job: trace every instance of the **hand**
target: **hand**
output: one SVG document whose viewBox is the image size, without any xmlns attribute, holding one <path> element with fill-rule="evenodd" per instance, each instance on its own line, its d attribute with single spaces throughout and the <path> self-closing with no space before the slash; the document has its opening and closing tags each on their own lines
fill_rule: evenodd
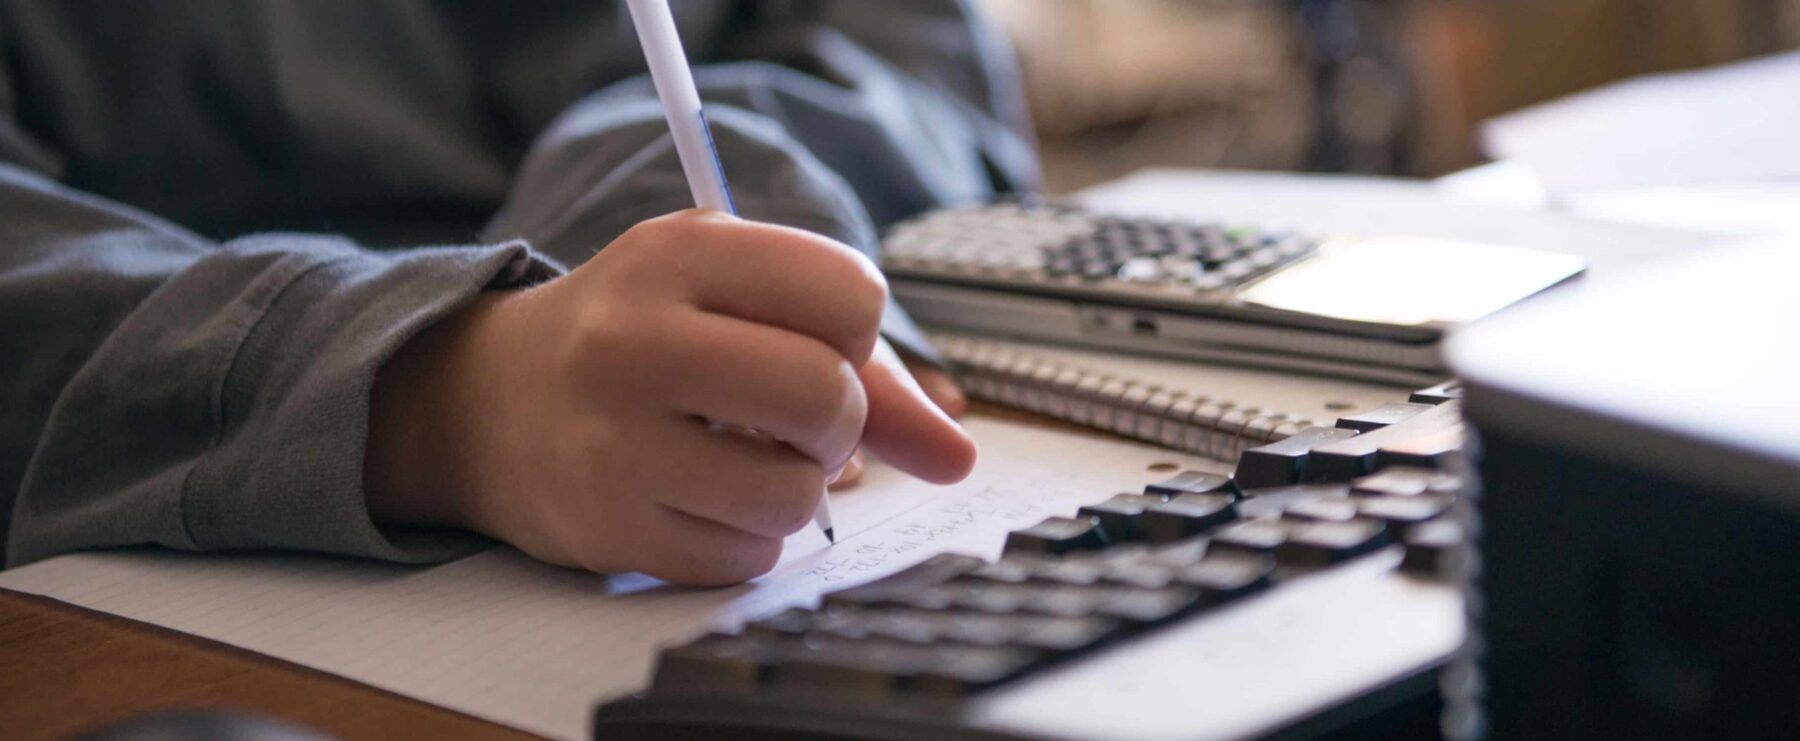
<svg viewBox="0 0 1800 741">
<path fill-rule="evenodd" d="M 502 539 L 541 560 L 601 572 L 640 571 L 681 584 L 732 584 L 764 573 L 777 562 L 783 537 L 807 525 L 828 480 L 837 474 L 860 442 L 898 467 L 930 481 L 948 483 L 966 476 L 975 458 L 972 440 L 902 375 L 870 370 L 886 288 L 873 266 L 855 250 L 817 235 L 697 210 L 643 222 L 568 276 L 530 290 L 485 295 L 413 338 L 379 371 L 372 397 L 365 481 L 371 513 L 384 524 L 461 527 Z M 889 368 L 893 352 L 884 348 L 875 364 Z"/>
<path fill-rule="evenodd" d="M 864 366 L 860 374 L 870 398 L 872 425 L 879 424 L 889 416 L 883 413 L 884 392 L 891 389 L 908 397 L 921 393 L 953 420 L 967 411 L 968 400 L 951 376 L 936 367 L 920 362 L 902 361 L 883 340 L 878 343 L 875 358 Z M 828 488 L 835 491 L 851 488 L 860 483 L 865 467 L 864 452 L 859 448 Z"/>
</svg>

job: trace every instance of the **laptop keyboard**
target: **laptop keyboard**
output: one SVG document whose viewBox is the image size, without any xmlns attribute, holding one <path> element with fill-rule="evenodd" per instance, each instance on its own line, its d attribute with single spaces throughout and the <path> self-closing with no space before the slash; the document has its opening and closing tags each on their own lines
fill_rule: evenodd
<svg viewBox="0 0 1800 741">
<path fill-rule="evenodd" d="M 1459 390 L 1449 385 L 1415 397 L 1420 409 L 1382 409 L 1346 417 L 1348 427 L 1309 428 L 1241 455 L 1235 478 L 1191 471 L 1010 533 L 1000 558 L 992 562 L 966 555 L 941 554 L 879 580 L 827 594 L 818 609 L 794 609 L 747 624 L 738 634 L 712 634 L 661 652 L 650 691 L 652 695 L 820 692 L 877 700 L 907 698 L 961 699 L 1159 629 L 1175 621 L 1204 620 L 1207 613 L 1378 552 L 1403 551 L 1397 567 L 1407 578 L 1441 579 L 1464 534 L 1451 511 L 1462 491 L 1460 451 Z"/>
<path fill-rule="evenodd" d="M 1171 295 L 1194 295 L 1243 285 L 1313 253 L 1319 240 L 1289 232 L 1167 220 L 1099 215 L 1068 207 L 1026 207 L 1014 203 L 935 212 L 895 226 L 883 241 L 883 269 L 899 275 L 994 279 L 1082 288 L 1130 288 Z"/>
</svg>

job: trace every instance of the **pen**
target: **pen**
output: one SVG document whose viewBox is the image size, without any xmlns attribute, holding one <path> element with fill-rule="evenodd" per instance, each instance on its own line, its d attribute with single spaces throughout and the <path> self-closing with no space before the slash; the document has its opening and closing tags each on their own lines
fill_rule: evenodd
<svg viewBox="0 0 1800 741">
<path fill-rule="evenodd" d="M 628 9 L 645 55 L 654 87 L 662 105 L 683 172 L 697 206 L 736 215 L 735 205 L 702 108 L 700 99 L 667 0 L 627 0 Z M 823 491 L 813 519 L 831 543 L 836 543 L 828 498 Z"/>
<path fill-rule="evenodd" d="M 627 0 L 628 8 L 646 58 L 654 87 L 663 107 L 682 168 L 697 206 L 736 215 L 736 210 L 701 105 L 700 100 L 667 0 Z"/>
</svg>

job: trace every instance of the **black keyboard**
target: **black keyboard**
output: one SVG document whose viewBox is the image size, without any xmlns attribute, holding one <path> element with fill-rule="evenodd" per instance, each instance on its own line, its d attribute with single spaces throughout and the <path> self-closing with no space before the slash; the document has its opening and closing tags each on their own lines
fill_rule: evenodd
<svg viewBox="0 0 1800 741">
<path fill-rule="evenodd" d="M 1446 385 L 1415 394 L 1412 402 L 1345 416 L 1335 428 L 1306 428 L 1276 442 L 1242 452 L 1234 477 L 1190 471 L 1011 533 L 998 561 L 944 553 L 878 580 L 827 594 L 817 609 L 794 609 L 749 623 L 738 634 L 711 634 L 662 652 L 646 695 L 602 707 L 596 716 L 598 738 L 721 722 L 713 730 L 911 738 L 961 731 L 958 714 L 967 702 L 1060 666 L 1075 664 L 1163 631 L 1186 629 L 1238 605 L 1365 561 L 1397 578 L 1444 584 L 1464 537 L 1454 510 L 1462 490 L 1458 388 Z M 892 734 L 877 732 L 877 719 L 898 724 Z"/>
</svg>

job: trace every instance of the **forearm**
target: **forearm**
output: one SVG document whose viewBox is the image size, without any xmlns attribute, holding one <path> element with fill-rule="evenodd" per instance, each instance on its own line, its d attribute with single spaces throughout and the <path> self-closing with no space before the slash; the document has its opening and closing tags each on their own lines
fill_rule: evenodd
<svg viewBox="0 0 1800 741">
<path fill-rule="evenodd" d="M 0 337 L 0 355 L 26 360 L 1 372 L 24 413 L 8 415 L 3 424 L 6 499 L 16 500 L 6 532 L 8 565 L 82 548 L 154 544 L 185 549 L 266 547 L 335 552 L 399 560 L 433 559 L 468 550 L 470 543 L 384 532 L 372 523 L 364 503 L 361 467 L 374 371 L 405 339 L 489 287 L 519 285 L 547 277 L 553 271 L 517 245 L 382 255 L 330 238 L 273 235 L 215 245 L 138 212 L 7 169 L 1 179 L 0 299 L 9 321 Z"/>
</svg>

